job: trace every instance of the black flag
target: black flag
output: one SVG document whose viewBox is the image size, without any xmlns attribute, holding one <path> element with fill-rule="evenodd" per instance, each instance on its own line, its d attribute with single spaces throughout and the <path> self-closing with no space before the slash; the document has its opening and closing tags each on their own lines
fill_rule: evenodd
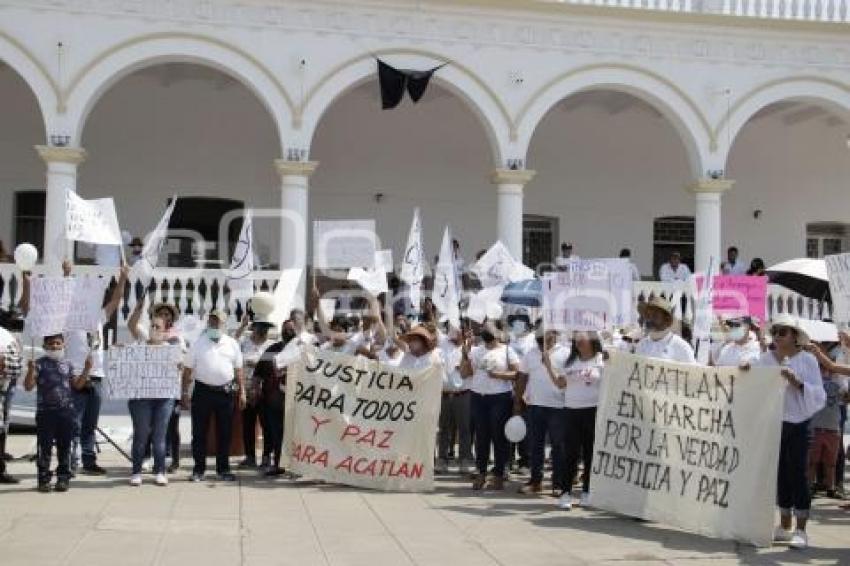
<svg viewBox="0 0 850 566">
<path fill-rule="evenodd" d="M 421 99 L 425 92 L 433 73 L 445 65 L 445 63 L 427 71 L 399 70 L 378 59 L 378 72 L 383 109 L 393 109 L 401 102 L 406 88 L 411 100 L 415 103 Z"/>
</svg>

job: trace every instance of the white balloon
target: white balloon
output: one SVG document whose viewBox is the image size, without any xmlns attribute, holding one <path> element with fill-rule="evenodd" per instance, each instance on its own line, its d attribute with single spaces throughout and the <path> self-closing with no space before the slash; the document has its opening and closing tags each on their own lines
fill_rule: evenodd
<svg viewBox="0 0 850 566">
<path fill-rule="evenodd" d="M 506 422 L 505 429 L 505 435 L 508 440 L 513 443 L 519 443 L 525 438 L 527 430 L 525 421 L 521 416 L 517 415 L 512 417 Z"/>
<path fill-rule="evenodd" d="M 22 243 L 15 248 L 14 253 L 14 260 L 19 269 L 23 271 L 30 271 L 35 265 L 38 259 L 38 251 L 36 247 L 29 243 Z"/>
</svg>

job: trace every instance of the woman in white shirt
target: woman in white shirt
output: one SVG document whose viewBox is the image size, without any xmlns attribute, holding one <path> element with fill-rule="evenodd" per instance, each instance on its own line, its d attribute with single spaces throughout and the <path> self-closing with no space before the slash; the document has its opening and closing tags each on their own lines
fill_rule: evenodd
<svg viewBox="0 0 850 566">
<path fill-rule="evenodd" d="M 557 332 L 549 331 L 544 336 L 538 336 L 533 349 L 528 351 L 521 357 L 520 372 L 528 378 L 520 386 L 520 393 L 527 406 L 525 417 L 528 425 L 529 456 L 531 473 L 529 482 L 520 488 L 519 494 L 537 494 L 542 492 L 543 468 L 545 453 L 545 440 L 548 433 L 552 446 L 552 489 L 559 493 L 564 489 L 561 483 L 564 462 L 563 453 L 563 410 L 564 400 L 563 383 L 559 381 L 559 373 L 555 368 L 563 369 L 570 352 L 569 347 L 559 343 Z"/>
<path fill-rule="evenodd" d="M 475 434 L 475 450 L 477 473 L 473 481 L 472 489 L 477 490 L 484 488 L 490 451 L 492 445 L 494 456 L 494 465 L 493 476 L 487 484 L 487 489 L 500 490 L 504 489 L 504 475 L 508 452 L 508 442 L 504 432 L 505 425 L 511 415 L 513 404 L 512 392 L 518 369 L 518 359 L 515 351 L 499 341 L 492 326 L 485 325 L 480 334 L 482 344 L 475 346 L 468 355 L 464 351 L 461 366 L 461 376 L 465 378 L 472 377 L 472 417 Z"/>
<path fill-rule="evenodd" d="M 715 366 L 737 367 L 743 364 L 752 363 L 759 359 L 762 353 L 761 345 L 754 332 L 751 330 L 754 326 L 750 317 L 731 318 L 724 323 L 727 330 L 727 337 L 729 341 L 721 347 L 714 361 Z"/>
<path fill-rule="evenodd" d="M 774 541 L 789 542 L 793 548 L 803 549 L 809 545 L 805 530 L 810 510 L 811 496 L 807 479 L 809 427 L 810 418 L 825 405 L 825 396 L 820 369 L 815 357 L 802 349 L 809 341 L 797 318 L 787 315 L 780 315 L 774 319 L 770 330 L 773 340 L 773 349 L 763 354 L 754 365 L 773 367 L 781 367 L 781 375 L 786 380 L 777 485 L 777 502 L 780 509 L 780 525 L 775 528 Z M 792 513 L 796 520 L 796 530 L 792 532 Z M 749 365 L 743 364 L 741 369 L 746 369 Z"/>
<path fill-rule="evenodd" d="M 600 339 L 594 332 L 576 332 L 573 337 L 571 352 L 558 378 L 559 384 L 564 387 L 564 422 L 565 456 L 564 474 L 561 481 L 563 492 L 559 501 L 559 507 L 569 510 L 572 506 L 571 486 L 578 467 L 579 455 L 583 461 L 581 506 L 589 504 L 590 465 L 594 451 L 595 422 L 601 381 L 604 371 L 605 357 Z"/>
</svg>

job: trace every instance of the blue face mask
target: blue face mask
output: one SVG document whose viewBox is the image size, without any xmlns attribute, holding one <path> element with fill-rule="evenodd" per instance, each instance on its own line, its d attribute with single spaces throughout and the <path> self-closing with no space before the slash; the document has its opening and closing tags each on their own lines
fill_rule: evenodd
<svg viewBox="0 0 850 566">
<path fill-rule="evenodd" d="M 214 342 L 218 342 L 222 335 L 222 330 L 215 328 L 206 328 L 206 334 L 209 339 Z"/>
</svg>

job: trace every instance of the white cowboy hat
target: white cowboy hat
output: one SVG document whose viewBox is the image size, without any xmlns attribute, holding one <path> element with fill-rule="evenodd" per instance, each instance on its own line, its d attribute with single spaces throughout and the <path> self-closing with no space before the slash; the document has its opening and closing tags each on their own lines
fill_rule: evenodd
<svg viewBox="0 0 850 566">
<path fill-rule="evenodd" d="M 639 313 L 642 318 L 646 318 L 646 314 L 649 309 L 656 309 L 661 311 L 669 317 L 672 321 L 674 318 L 674 308 L 672 303 L 663 297 L 655 296 L 648 301 L 639 303 L 637 308 Z"/>
<path fill-rule="evenodd" d="M 795 330 L 798 336 L 798 345 L 803 346 L 807 345 L 811 339 L 801 323 L 799 318 L 788 314 L 779 314 L 772 319 L 770 326 L 771 334 L 775 327 L 787 327 Z"/>
<path fill-rule="evenodd" d="M 270 323 L 268 316 L 272 314 L 276 306 L 274 297 L 271 292 L 261 291 L 254 294 L 250 301 L 250 307 L 254 314 L 253 323 Z"/>
</svg>

